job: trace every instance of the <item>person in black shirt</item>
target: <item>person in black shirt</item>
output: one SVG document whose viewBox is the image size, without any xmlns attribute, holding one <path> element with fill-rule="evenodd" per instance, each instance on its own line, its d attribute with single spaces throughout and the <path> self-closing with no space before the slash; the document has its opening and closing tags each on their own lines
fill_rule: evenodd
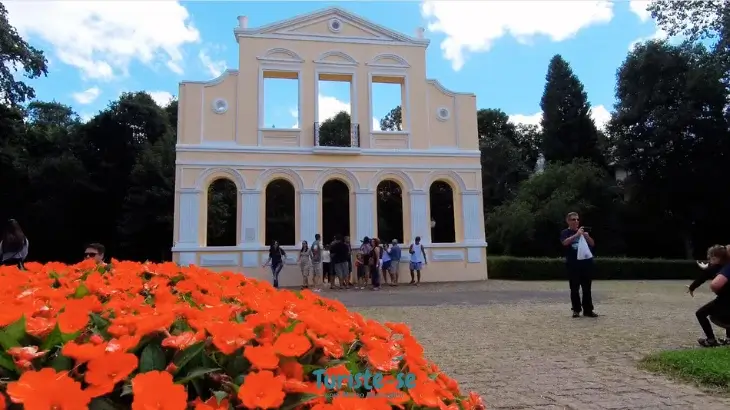
<svg viewBox="0 0 730 410">
<path fill-rule="evenodd" d="M 721 344 L 727 344 L 730 337 L 730 330 L 726 330 L 726 335 L 727 339 L 718 341 L 715 337 L 710 320 L 716 321 L 720 320 L 726 323 L 730 313 L 730 286 L 726 286 L 727 279 L 730 277 L 730 257 L 725 246 L 715 245 L 708 249 L 708 258 L 709 264 L 705 270 L 706 275 L 716 272 L 710 286 L 713 291 L 717 294 L 716 298 L 698 309 L 696 312 L 697 319 L 704 332 L 706 337 L 698 339 L 698 343 L 704 347 L 712 347 Z M 689 287 L 688 291 L 693 297 L 694 285 L 699 281 L 699 286 L 707 280 L 707 275 L 702 281 L 697 280 Z"/>
<path fill-rule="evenodd" d="M 591 248 L 595 245 L 594 241 L 586 230 L 579 225 L 579 215 L 575 212 L 569 212 L 566 217 L 566 221 L 569 227 L 561 232 L 560 239 L 561 243 L 565 250 L 566 265 L 569 281 L 571 301 L 571 306 L 574 318 L 579 317 L 582 309 L 584 317 L 598 317 L 594 310 L 592 299 L 591 286 L 592 282 L 593 258 L 581 260 L 577 260 L 578 245 L 582 236 Z M 580 290 L 582 290 L 582 301 L 581 299 Z"/>
<path fill-rule="evenodd" d="M 274 241 L 270 247 L 269 252 L 269 257 L 266 263 L 261 267 L 264 267 L 268 264 L 270 264 L 273 276 L 273 284 L 275 288 L 279 288 L 278 277 L 279 279 L 279 274 L 283 267 L 283 260 L 286 256 L 286 252 L 280 247 L 278 241 Z"/>
<path fill-rule="evenodd" d="M 350 246 L 344 242 L 338 234 L 330 247 L 330 253 L 332 268 L 334 275 L 333 279 L 331 281 L 331 288 L 334 288 L 334 277 L 339 278 L 340 287 L 344 287 L 346 282 L 345 281 L 349 271 L 348 260 L 350 253 Z"/>
</svg>

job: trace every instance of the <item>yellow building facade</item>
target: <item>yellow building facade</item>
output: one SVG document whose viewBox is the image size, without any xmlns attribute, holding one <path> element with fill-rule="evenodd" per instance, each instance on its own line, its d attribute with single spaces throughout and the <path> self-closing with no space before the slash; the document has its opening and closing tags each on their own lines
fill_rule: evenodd
<svg viewBox="0 0 730 410">
<path fill-rule="evenodd" d="M 239 70 L 229 70 L 215 80 L 181 82 L 179 92 L 178 137 L 176 149 L 174 260 L 183 265 L 195 264 L 210 269 L 240 271 L 249 276 L 269 280 L 272 273 L 260 267 L 268 257 L 267 228 L 270 220 L 267 190 L 275 183 L 294 192 L 281 205 L 292 212 L 288 238 L 295 238 L 295 243 L 281 243 L 289 256 L 279 279 L 282 286 L 301 284 L 297 245 L 302 239 L 312 243 L 316 234 L 328 229 L 324 203 L 327 184 L 338 183 L 346 193 L 336 208 L 350 215 L 336 227 L 341 235 L 350 235 L 355 248 L 364 236 L 377 237 L 382 228 L 378 192 L 385 180 L 399 189 L 401 224 L 397 229 L 406 245 L 419 235 L 426 247 L 429 264 L 423 271 L 423 281 L 459 281 L 487 279 L 480 157 L 477 134 L 476 95 L 447 90 L 436 80 L 426 78 L 426 49 L 429 43 L 419 28 L 413 37 L 398 33 L 338 8 L 331 8 L 257 28 L 248 28 L 247 17 L 239 17 L 239 26 L 234 30 L 239 52 Z M 330 79 L 350 82 L 350 121 L 348 142 L 336 146 L 322 143 L 323 124 L 318 123 L 319 82 Z M 220 179 L 232 182 L 236 190 L 236 211 L 235 242 L 225 246 L 208 246 L 209 186 Z M 296 128 L 268 128 L 264 120 L 264 83 L 267 78 L 298 79 L 299 103 Z M 401 125 L 395 130 L 383 131 L 375 128 L 372 109 L 373 87 L 377 82 L 401 85 Z M 431 209 L 434 195 L 441 195 L 438 212 Z M 406 276 L 408 255 L 405 251 L 401 277 Z"/>
</svg>

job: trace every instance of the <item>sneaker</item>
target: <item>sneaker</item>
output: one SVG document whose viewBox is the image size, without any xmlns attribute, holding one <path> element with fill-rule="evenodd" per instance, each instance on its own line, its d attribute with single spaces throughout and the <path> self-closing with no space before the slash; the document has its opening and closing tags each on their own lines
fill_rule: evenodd
<svg viewBox="0 0 730 410">
<path fill-rule="evenodd" d="M 580 317 L 580 312 L 576 311 L 573 311 L 572 316 L 572 318 L 576 318 Z"/>
<path fill-rule="evenodd" d="M 584 312 L 583 316 L 588 317 L 595 318 L 599 316 L 599 315 L 592 311 L 590 312 Z"/>
</svg>

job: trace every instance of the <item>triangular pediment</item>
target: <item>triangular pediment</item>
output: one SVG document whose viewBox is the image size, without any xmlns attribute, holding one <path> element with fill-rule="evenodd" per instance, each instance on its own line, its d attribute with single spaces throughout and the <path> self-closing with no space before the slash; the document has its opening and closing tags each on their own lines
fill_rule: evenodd
<svg viewBox="0 0 730 410">
<path fill-rule="evenodd" d="M 236 35 L 256 37 L 287 38 L 303 40 L 310 39 L 316 41 L 335 41 L 372 42 L 390 44 L 428 45 L 429 39 L 415 38 L 395 31 L 366 20 L 354 14 L 339 8 L 333 7 L 271 24 L 263 27 L 248 29 L 236 29 Z"/>
</svg>

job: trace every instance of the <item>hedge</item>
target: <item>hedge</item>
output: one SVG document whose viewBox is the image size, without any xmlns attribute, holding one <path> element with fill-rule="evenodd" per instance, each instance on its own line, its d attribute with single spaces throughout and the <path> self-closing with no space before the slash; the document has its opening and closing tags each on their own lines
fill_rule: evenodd
<svg viewBox="0 0 730 410">
<path fill-rule="evenodd" d="M 643 259 L 631 258 L 596 258 L 595 263 L 594 279 L 601 280 L 652 280 L 691 279 L 695 277 L 699 271 L 694 260 Z M 505 256 L 491 256 L 487 258 L 488 270 L 489 279 L 525 280 L 566 280 L 565 260 L 561 258 L 524 258 Z"/>
</svg>

